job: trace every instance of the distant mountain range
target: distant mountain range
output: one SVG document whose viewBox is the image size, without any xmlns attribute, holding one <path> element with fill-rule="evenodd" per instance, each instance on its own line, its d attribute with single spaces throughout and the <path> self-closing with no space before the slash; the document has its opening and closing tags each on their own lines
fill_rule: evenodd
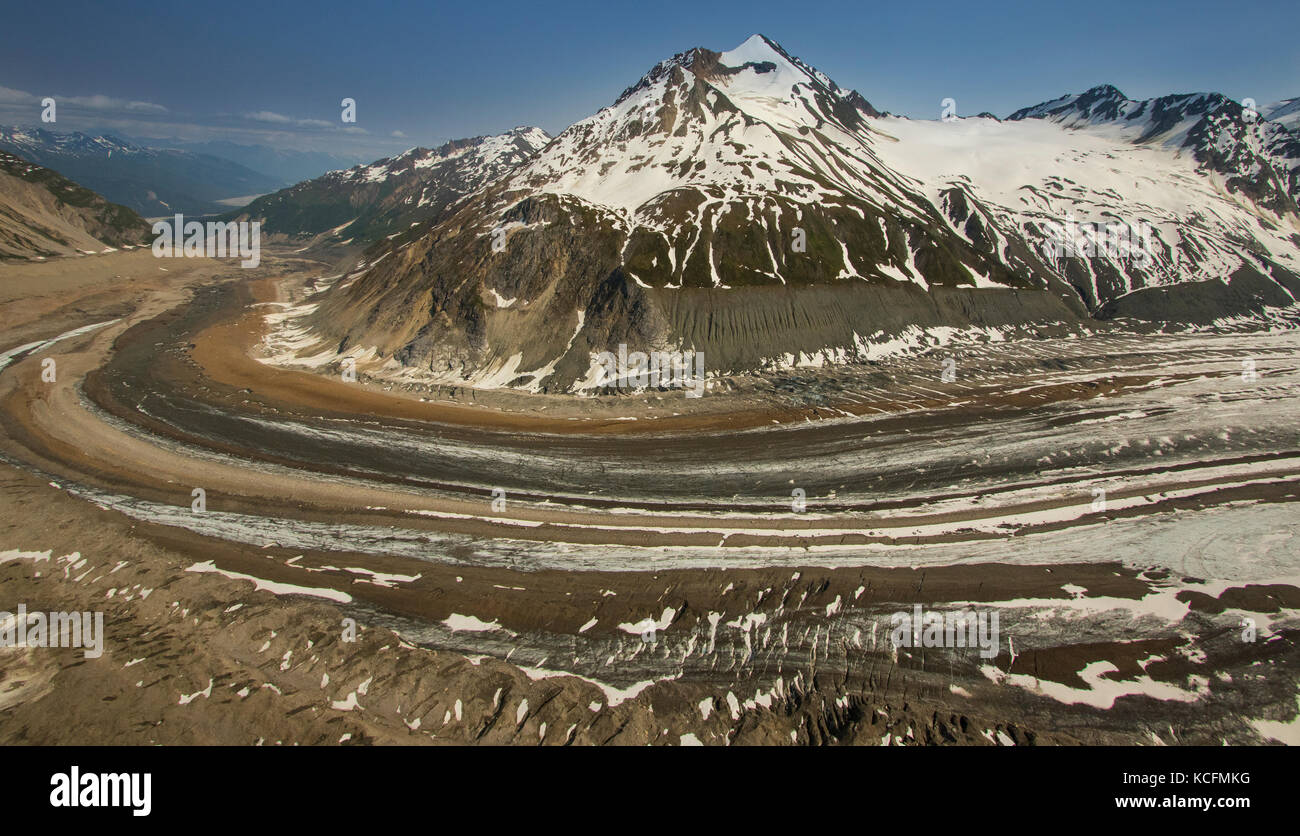
<svg viewBox="0 0 1300 836">
<path fill-rule="evenodd" d="M 160 217 L 180 212 L 194 215 L 227 211 L 230 207 L 219 202 L 234 197 L 262 194 L 281 187 L 282 181 L 220 157 L 187 151 L 143 147 L 109 135 L 93 136 L 81 133 L 62 134 L 40 129 L 0 127 L 0 149 L 55 171 L 146 217 Z"/>
<path fill-rule="evenodd" d="M 104 198 L 55 172 L 5 152 L 0 152 L 0 261 L 98 253 L 126 246 L 143 245 L 149 240 L 150 225 L 129 208 L 108 202 Z"/>
<path fill-rule="evenodd" d="M 213 156 L 232 161 L 253 171 L 269 176 L 283 186 L 310 179 L 329 171 L 345 168 L 363 162 L 363 158 L 323 152 L 279 149 L 257 144 L 250 145 L 224 141 L 191 141 L 172 138 L 132 137 L 131 141 L 138 145 L 156 148 L 174 149 Z"/>
</svg>

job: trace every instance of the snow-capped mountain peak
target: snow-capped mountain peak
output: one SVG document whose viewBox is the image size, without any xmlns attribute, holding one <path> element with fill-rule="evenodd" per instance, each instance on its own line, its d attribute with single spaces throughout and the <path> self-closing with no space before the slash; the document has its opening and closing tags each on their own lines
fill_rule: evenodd
<svg viewBox="0 0 1300 836">
<path fill-rule="evenodd" d="M 1141 101 L 1129 99 L 1114 85 L 1103 84 L 1082 93 L 1069 95 L 1015 112 L 1007 120 L 1012 121 L 1028 118 L 1044 118 L 1072 128 L 1096 126 L 1115 126 L 1127 131 L 1130 139 L 1137 142 L 1161 141 L 1178 144 L 1183 142 L 1191 128 L 1210 112 L 1226 111 L 1240 118 L 1244 109 L 1242 105 L 1218 93 L 1175 94 Z"/>
<path fill-rule="evenodd" d="M 814 111 L 812 117 L 789 121 L 810 106 L 801 97 L 829 96 L 831 106 L 845 100 L 868 117 L 879 114 L 855 91 L 843 91 L 825 74 L 788 53 L 776 42 L 760 34 L 755 34 L 733 49 L 722 52 L 696 47 L 659 63 L 614 102 L 615 108 L 637 94 L 664 84 L 676 70 L 690 73 L 724 95 L 741 110 L 756 118 L 772 119 L 789 127 L 805 124 L 817 125 L 827 114 Z M 839 115 L 856 124 L 857 118 L 846 111 Z M 782 106 L 795 106 L 787 113 Z"/>
<path fill-rule="evenodd" d="M 1191 153 L 1203 170 L 1220 176 L 1226 189 L 1245 194 L 1252 202 L 1280 216 L 1296 214 L 1300 193 L 1300 141 L 1282 125 L 1270 118 L 1268 109 L 1261 113 L 1219 93 L 1209 92 L 1169 95 L 1140 101 L 1128 99 L 1115 86 L 1103 85 L 1080 94 L 1070 95 L 1014 112 L 1007 120 L 1044 119 L 1069 128 L 1112 132 L 1135 144 L 1161 143 L 1174 151 Z"/>
<path fill-rule="evenodd" d="M 348 181 L 380 182 L 413 171 L 430 168 L 457 158 L 472 157 L 471 167 L 475 170 L 469 179 L 477 180 L 479 185 L 530 157 L 551 139 L 541 128 L 523 126 L 499 135 L 475 137 L 450 141 L 436 148 L 414 147 L 394 156 L 325 175 Z"/>
<path fill-rule="evenodd" d="M 0 126 L 0 143 L 16 150 L 26 150 L 30 152 L 52 152 L 85 156 L 106 156 L 113 153 L 124 154 L 145 154 L 145 149 L 110 135 L 90 135 L 80 132 L 58 133 L 38 128 L 8 127 Z"/>
<path fill-rule="evenodd" d="M 513 174 L 501 198 L 506 203 L 523 190 L 573 196 L 616 212 L 628 223 L 645 223 L 664 230 L 681 224 L 681 217 L 665 217 L 666 202 L 689 198 L 679 190 L 689 190 L 707 202 L 695 209 L 708 215 L 736 200 L 754 210 L 774 199 L 810 200 L 850 193 L 875 204 L 908 202 L 904 190 L 881 175 L 872 155 L 866 117 L 879 115 L 861 95 L 841 89 L 823 74 L 791 56 L 772 40 L 758 34 L 726 53 L 697 47 L 658 64 L 607 108 L 565 130 L 532 161 Z M 775 278 L 780 270 L 765 271 Z"/>
</svg>

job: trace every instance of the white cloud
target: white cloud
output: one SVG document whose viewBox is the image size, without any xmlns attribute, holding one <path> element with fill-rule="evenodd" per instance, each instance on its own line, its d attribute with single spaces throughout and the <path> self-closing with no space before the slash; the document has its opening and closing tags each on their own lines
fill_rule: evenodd
<svg viewBox="0 0 1300 836">
<path fill-rule="evenodd" d="M 0 86 L 0 103 L 27 103 L 36 101 L 37 97 L 27 92 Z"/>
<path fill-rule="evenodd" d="M 169 110 L 164 106 L 144 101 L 127 100 L 96 94 L 88 96 L 70 96 L 52 95 L 58 106 L 74 106 L 103 112 L 122 111 L 136 113 L 165 113 Z M 0 86 L 0 104 L 26 104 L 38 102 L 43 98 L 25 91 Z"/>
<path fill-rule="evenodd" d="M 67 97 L 53 96 L 59 105 L 69 104 L 104 111 L 116 111 L 166 113 L 168 108 L 153 103 L 140 101 L 131 101 L 100 95 L 81 97 Z"/>
<path fill-rule="evenodd" d="M 299 128 L 318 129 L 330 129 L 338 127 L 338 123 L 318 119 L 302 118 L 296 118 L 270 111 L 259 111 L 242 114 L 243 118 L 254 121 L 277 125 L 294 126 Z"/>
<path fill-rule="evenodd" d="M 277 113 L 269 111 L 258 111 L 244 114 L 245 118 L 255 121 L 279 124 L 291 124 L 294 120 L 287 116 Z"/>
<path fill-rule="evenodd" d="M 140 101 L 129 101 L 126 106 L 126 110 L 133 112 L 167 113 L 168 109 L 164 106 L 153 103 Z"/>
</svg>

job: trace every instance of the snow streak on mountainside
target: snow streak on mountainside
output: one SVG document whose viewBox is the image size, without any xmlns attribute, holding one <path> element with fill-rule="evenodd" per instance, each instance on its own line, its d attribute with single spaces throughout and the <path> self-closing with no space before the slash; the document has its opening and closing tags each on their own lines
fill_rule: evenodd
<svg viewBox="0 0 1300 836">
<path fill-rule="evenodd" d="M 396 156 L 326 174 L 258 199 L 228 216 L 236 219 L 261 221 L 265 233 L 292 236 L 315 236 L 327 233 L 326 242 L 370 244 L 387 236 L 395 236 L 421 221 L 437 220 L 448 207 L 533 156 L 551 138 L 539 128 L 521 127 L 497 136 L 485 136 L 452 141 L 436 149 L 414 148 Z"/>
<path fill-rule="evenodd" d="M 468 199 L 446 218 L 403 234 L 326 294 L 293 327 L 295 350 L 317 351 L 316 364 L 340 353 L 364 358 L 363 368 L 427 380 L 554 390 L 588 389 L 599 379 L 591 357 L 624 343 L 639 350 L 704 350 L 715 373 L 797 364 L 863 360 L 961 328 L 997 339 L 1013 331 L 1080 326 L 1091 317 L 1123 316 L 1196 324 L 1295 303 L 1300 287 L 1290 134 L 1272 123 L 1239 127 L 1241 107 L 1202 96 L 1139 112 L 1116 93 L 1066 99 L 1016 114 L 1012 121 L 918 122 L 880 115 L 860 94 L 842 88 L 768 39 L 756 35 L 729 53 L 695 49 L 660 63 L 609 107 L 567 129 L 532 159 Z M 1053 247 L 1070 221 L 1151 225 L 1152 257 L 1140 260 L 1106 250 L 1064 258 Z"/>
<path fill-rule="evenodd" d="M 50 170 L 7 153 L 0 151 L 0 259 L 42 259 L 50 256 L 92 254 L 145 243 L 150 232 L 149 225 L 130 209 L 109 202 L 99 195 Z"/>
</svg>

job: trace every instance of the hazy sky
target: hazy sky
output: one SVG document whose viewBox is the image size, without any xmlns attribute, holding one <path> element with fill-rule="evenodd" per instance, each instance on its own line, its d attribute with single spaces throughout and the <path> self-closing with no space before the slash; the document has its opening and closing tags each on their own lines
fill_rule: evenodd
<svg viewBox="0 0 1300 836">
<path fill-rule="evenodd" d="M 696 45 L 725 51 L 760 31 L 846 87 L 855 88 L 878 108 L 918 118 L 938 118 L 941 98 L 953 97 L 964 116 L 987 110 L 1003 117 L 1017 108 L 1110 82 L 1133 98 L 1208 90 L 1265 103 L 1300 95 L 1300 3 L 1295 0 L 1023 2 L 701 2 L 585 3 L 556 0 L 439 3 L 325 0 L 247 4 L 53 1 L 9 4 L 0 33 L 0 123 L 38 124 L 40 97 L 55 96 L 61 106 L 56 130 L 107 130 L 129 135 L 219 139 L 353 153 L 368 158 L 449 138 L 499 132 L 516 125 L 538 125 L 553 133 L 606 105 L 658 61 Z M 339 121 L 343 97 L 357 100 L 356 126 Z"/>
</svg>

